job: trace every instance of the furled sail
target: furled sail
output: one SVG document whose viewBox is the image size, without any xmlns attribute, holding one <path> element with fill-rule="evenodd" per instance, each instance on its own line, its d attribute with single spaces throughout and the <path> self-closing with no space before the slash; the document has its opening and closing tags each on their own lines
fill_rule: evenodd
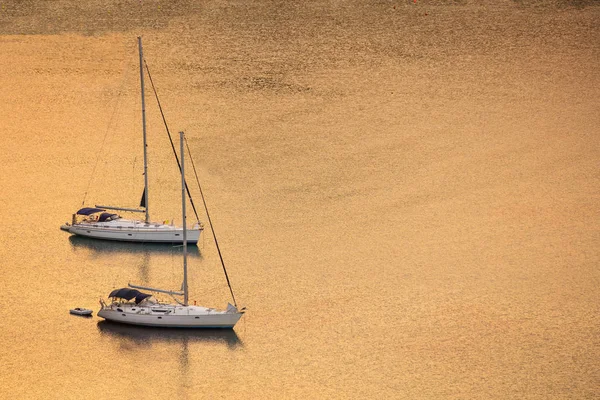
<svg viewBox="0 0 600 400">
<path fill-rule="evenodd" d="M 144 188 L 140 202 L 140 207 L 146 208 L 146 191 Z"/>
</svg>

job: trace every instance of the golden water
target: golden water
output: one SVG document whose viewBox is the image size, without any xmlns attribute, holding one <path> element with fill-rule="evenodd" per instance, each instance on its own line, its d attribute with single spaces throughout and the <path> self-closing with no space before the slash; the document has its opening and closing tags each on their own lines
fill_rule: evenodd
<svg viewBox="0 0 600 400">
<path fill-rule="evenodd" d="M 0 175 L 3 183 L 0 198 L 0 398 L 72 399 L 163 398 L 543 399 L 600 397 L 599 163 L 600 159 L 600 8 L 596 1 L 342 1 L 166 2 L 157 0 L 122 2 L 5 2 L 0 4 Z M 58 229 L 79 206 L 106 203 L 135 206 L 143 184 L 138 62 L 136 36 L 144 37 L 144 51 L 172 133 L 185 129 L 239 304 L 249 309 L 233 332 L 163 331 L 122 327 L 68 315 L 69 307 L 98 308 L 98 299 L 129 282 L 177 289 L 181 280 L 181 256 L 177 248 L 104 243 L 73 238 Z M 150 163 L 150 208 L 154 220 L 179 219 L 178 177 L 156 104 L 147 96 Z M 209 234 L 189 260 L 191 298 L 204 305 L 223 307 L 231 299 Z"/>
</svg>

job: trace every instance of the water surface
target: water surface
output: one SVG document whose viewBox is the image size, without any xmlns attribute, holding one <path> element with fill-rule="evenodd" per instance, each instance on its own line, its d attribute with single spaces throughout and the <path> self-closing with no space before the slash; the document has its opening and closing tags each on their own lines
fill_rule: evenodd
<svg viewBox="0 0 600 400">
<path fill-rule="evenodd" d="M 251 2 L 11 2 L 0 5 L 0 109 L 2 194 L 0 198 L 0 283 L 2 290 L 0 325 L 2 397 L 8 398 L 169 398 L 478 398 L 595 398 L 600 395 L 599 288 L 599 91 L 600 9 L 596 1 L 351 1 L 295 3 L 267 0 Z M 69 307 L 98 308 L 98 299 L 129 282 L 177 289 L 181 281 L 181 248 L 106 243 L 72 238 L 58 229 L 82 203 L 137 204 L 143 183 L 139 78 L 136 36 L 143 35 L 145 55 L 172 133 L 185 129 L 238 302 L 249 310 L 232 332 L 180 332 L 116 326 L 98 319 L 69 316 Z M 152 218 L 181 221 L 177 171 L 155 101 L 147 96 Z M 223 307 L 231 300 L 211 237 L 207 234 L 190 257 L 190 298 L 206 306 Z"/>
</svg>

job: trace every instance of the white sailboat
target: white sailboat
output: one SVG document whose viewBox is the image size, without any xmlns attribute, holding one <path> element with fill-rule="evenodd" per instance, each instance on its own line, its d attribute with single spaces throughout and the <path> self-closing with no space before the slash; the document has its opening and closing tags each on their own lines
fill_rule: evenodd
<svg viewBox="0 0 600 400">
<path fill-rule="evenodd" d="M 221 310 L 188 304 L 187 259 L 187 248 L 185 237 L 187 232 L 185 223 L 186 219 L 185 184 L 183 145 L 183 132 L 180 132 L 181 150 L 182 198 L 183 232 L 184 237 L 183 246 L 183 276 L 182 291 L 176 291 L 153 288 L 129 284 L 127 288 L 114 289 L 109 295 L 110 303 L 100 300 L 101 306 L 98 316 L 110 321 L 127 324 L 146 326 L 178 328 L 233 328 L 244 313 L 243 309 L 239 311 L 231 290 L 234 305 L 229 304 L 225 310 Z M 173 296 L 183 296 L 183 302 L 167 303 L 158 302 L 151 294 L 139 291 L 144 290 L 157 293 L 163 293 Z M 215 242 L 218 247 L 215 236 Z"/>
<path fill-rule="evenodd" d="M 140 64 L 140 75 L 142 106 L 142 111 L 144 174 L 144 191 L 140 205 L 141 209 L 97 205 L 93 207 L 85 207 L 78 210 L 72 217 L 72 221 L 61 226 L 61 230 L 77 235 L 98 239 L 134 242 L 167 243 L 183 243 L 183 228 L 169 224 L 150 221 L 148 195 L 148 178 L 145 105 L 144 84 L 143 57 L 141 36 L 138 41 Z M 198 222 L 187 233 L 186 239 L 188 244 L 196 244 L 203 229 L 202 225 Z M 145 213 L 145 220 L 140 220 L 123 218 L 118 214 L 108 210 Z"/>
</svg>

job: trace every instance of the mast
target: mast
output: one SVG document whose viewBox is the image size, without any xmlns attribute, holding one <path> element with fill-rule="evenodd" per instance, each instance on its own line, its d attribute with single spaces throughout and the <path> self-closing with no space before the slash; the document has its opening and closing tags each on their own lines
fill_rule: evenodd
<svg viewBox="0 0 600 400">
<path fill-rule="evenodd" d="M 186 216 L 186 202 L 185 191 L 186 187 L 185 182 L 184 157 L 184 132 L 180 130 L 180 143 L 181 171 L 182 185 L 181 189 L 182 193 L 182 209 L 183 231 L 183 266 L 184 274 L 183 283 L 184 301 L 184 305 L 187 306 L 188 304 L 188 295 L 187 272 L 187 239 Z"/>
<path fill-rule="evenodd" d="M 145 211 L 145 222 L 148 223 L 150 218 L 149 218 L 148 195 L 148 185 L 147 162 L 147 151 L 146 128 L 145 102 L 144 87 L 143 61 L 142 40 L 140 35 L 138 38 L 140 66 L 141 99 L 142 111 L 143 143 L 144 173 L 144 192 L 142 200 Z"/>
</svg>

